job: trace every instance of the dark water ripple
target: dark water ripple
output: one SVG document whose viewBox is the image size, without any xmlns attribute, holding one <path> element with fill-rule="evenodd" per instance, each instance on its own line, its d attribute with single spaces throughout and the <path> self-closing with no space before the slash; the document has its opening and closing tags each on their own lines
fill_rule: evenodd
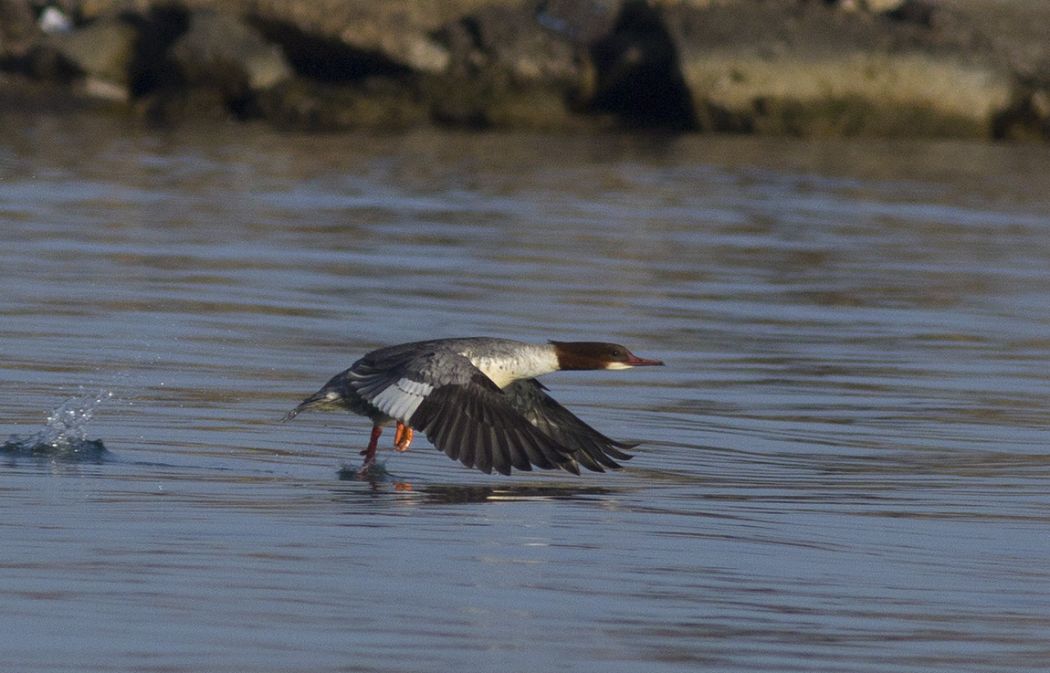
<svg viewBox="0 0 1050 673">
<path fill-rule="evenodd" d="M 1039 148 L 958 144 L 520 136 L 287 137 L 260 131 L 119 134 L 92 118 L 41 117 L 7 124 L 0 162 L 2 430 L 0 497 L 0 646 L 7 668 L 22 671 L 663 671 L 1044 671 L 1050 639 L 1050 496 L 1050 318 L 1050 164 Z M 358 462 L 367 424 L 333 414 L 276 422 L 299 399 L 370 347 L 409 339 L 469 334 L 621 341 L 669 366 L 629 372 L 559 374 L 547 381 L 558 398 L 611 436 L 644 441 L 624 472 L 610 475 L 522 475 L 508 479 L 469 473 L 421 441 L 406 455 L 383 452 L 387 474 L 373 483 L 339 477 Z"/>
</svg>

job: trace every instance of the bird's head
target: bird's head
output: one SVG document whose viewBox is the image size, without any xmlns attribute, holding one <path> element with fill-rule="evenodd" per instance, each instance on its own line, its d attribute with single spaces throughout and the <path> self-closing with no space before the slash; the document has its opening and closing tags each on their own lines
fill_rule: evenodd
<svg viewBox="0 0 1050 673">
<path fill-rule="evenodd" d="M 574 342 L 552 341 L 550 343 L 554 346 L 560 369 L 567 370 L 625 369 L 637 366 L 654 366 L 665 364 L 659 360 L 642 358 L 635 355 L 625 347 L 614 343 L 598 342 Z"/>
</svg>

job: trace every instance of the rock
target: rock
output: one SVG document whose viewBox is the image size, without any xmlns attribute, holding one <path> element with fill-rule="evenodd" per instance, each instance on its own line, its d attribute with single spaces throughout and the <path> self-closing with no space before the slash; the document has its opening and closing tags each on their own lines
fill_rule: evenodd
<svg viewBox="0 0 1050 673">
<path fill-rule="evenodd" d="M 568 104 L 578 86 L 580 71 L 575 48 L 565 40 L 542 27 L 533 12 L 523 7 L 487 6 L 443 27 L 434 36 L 451 55 L 446 74 L 425 79 L 423 90 L 432 103 L 433 116 L 441 123 L 474 127 L 564 128 L 579 122 L 573 119 Z"/>
<path fill-rule="evenodd" d="M 1020 79 L 1011 104 L 996 117 L 994 128 L 994 136 L 1001 139 L 1020 140 L 1050 140 L 1050 61 L 1042 68 L 1037 70 L 1038 74 L 1033 74 Z"/>
<path fill-rule="evenodd" d="M 450 21 L 486 3 L 482 0 L 338 0 L 315 0 L 308 2 L 289 2 L 285 0 L 255 0 L 235 2 L 206 2 L 199 0 L 200 4 L 222 7 L 227 11 L 235 11 L 232 6 L 240 6 L 240 11 L 272 29 L 290 29 L 318 40 L 336 41 L 356 51 L 409 70 L 425 73 L 439 73 L 444 71 L 450 61 L 447 51 L 431 37 L 432 33 Z"/>
<path fill-rule="evenodd" d="M 287 32 L 308 38 L 318 44 L 338 43 L 362 55 L 368 55 L 377 61 L 418 73 L 441 74 L 449 67 L 451 58 L 446 48 L 433 35 L 443 27 L 464 17 L 489 7 L 515 8 L 529 11 L 537 0 L 196 0 L 184 0 L 179 4 L 193 11 L 209 10 L 239 16 L 262 28 L 271 37 Z M 127 0 L 90 0 L 94 11 L 118 5 Z"/>
<path fill-rule="evenodd" d="M 614 121 L 633 126 L 805 135 L 845 134 L 1046 137 L 1050 73 L 1050 1 L 1003 0 L 177 0 L 52 0 L 75 24 L 69 34 L 45 36 L 34 19 L 40 0 L 0 0 L 0 69 L 62 83 L 74 82 L 77 89 L 108 100 L 130 94 L 136 106 L 159 118 L 205 115 L 265 116 L 284 127 L 326 129 L 414 126 L 429 118 L 443 124 L 476 127 L 574 128 Z"/>
<path fill-rule="evenodd" d="M 899 9 L 907 0 L 837 0 L 836 5 L 841 8 L 848 11 L 864 11 L 872 13 L 888 13 Z"/>
<path fill-rule="evenodd" d="M 221 119 L 259 117 L 260 95 L 287 81 L 294 74 L 279 47 L 266 41 L 259 31 L 237 16 L 209 11 L 187 11 L 184 7 L 167 6 L 151 10 L 149 14 L 141 17 L 146 46 L 143 50 L 143 60 L 136 82 L 136 112 L 152 123 L 171 124 L 194 118 Z"/>
<path fill-rule="evenodd" d="M 129 98 L 129 90 L 137 55 L 139 32 L 129 21 L 117 16 L 108 16 L 90 24 L 71 30 L 47 35 L 32 45 L 18 62 L 20 71 L 35 79 L 50 82 L 76 84 L 82 94 L 107 101 L 126 102 Z"/>
<path fill-rule="evenodd" d="M 260 111 L 266 119 L 280 128 L 304 131 L 341 131 L 357 129 L 402 130 L 428 122 L 428 111 L 410 88 L 385 79 L 373 78 L 350 84 L 334 84 L 298 78 L 279 83 L 259 96 Z"/>
<path fill-rule="evenodd" d="M 1044 124 L 1050 123 L 1050 89 L 1041 89 L 1033 92 L 1030 100 L 1030 104 L 1034 114 Z"/>
<path fill-rule="evenodd" d="M 20 53 L 28 47 L 29 41 L 37 36 L 39 32 L 33 13 L 28 0 L 0 0 L 0 52 L 9 55 Z"/>
<path fill-rule="evenodd" d="M 209 87 L 218 89 L 228 97 L 237 98 L 272 87 L 291 76 L 292 71 L 279 47 L 265 41 L 258 31 L 234 15 L 209 12 L 195 12 L 190 17 L 188 30 L 172 44 L 171 56 L 187 84 L 192 87 Z"/>
<path fill-rule="evenodd" d="M 41 14 L 38 20 L 38 26 L 46 34 L 65 33 L 72 30 L 74 26 L 73 21 L 69 16 L 60 9 L 54 6 L 47 6 Z"/>
<path fill-rule="evenodd" d="M 89 79 L 94 79 L 112 86 L 127 89 L 136 53 L 138 33 L 134 26 L 121 17 L 111 15 L 72 31 L 57 33 L 49 36 L 46 43 L 52 47 Z"/>
<path fill-rule="evenodd" d="M 988 135 L 994 114 L 1009 102 L 1011 91 L 1009 73 L 993 61 L 972 58 L 962 50 L 922 44 L 928 37 L 919 26 L 901 25 L 812 5 L 800 6 L 792 0 L 778 0 L 755 5 L 725 4 L 702 8 L 679 6 L 665 8 L 663 15 L 677 52 L 699 126 L 707 129 L 805 135 Z"/>
<path fill-rule="evenodd" d="M 586 46 L 606 37 L 612 33 L 621 10 L 622 0 L 539 0 L 534 11 L 536 20 L 540 26 L 572 43 Z"/>
<path fill-rule="evenodd" d="M 436 35 L 444 37 L 447 49 L 451 52 L 450 67 L 461 73 L 492 68 L 503 71 L 517 82 L 544 83 L 565 83 L 574 80 L 577 75 L 573 47 L 563 39 L 542 28 L 533 10 L 522 7 L 488 6 L 468 15 L 449 25 Z"/>
<path fill-rule="evenodd" d="M 610 34 L 594 41 L 587 52 L 590 77 L 583 80 L 580 93 L 581 104 L 590 111 L 615 114 L 625 125 L 638 127 L 662 127 L 679 130 L 687 130 L 696 127 L 696 119 L 689 93 L 682 77 L 677 48 L 669 34 L 662 14 L 645 1 L 629 1 L 624 4 Z"/>
</svg>

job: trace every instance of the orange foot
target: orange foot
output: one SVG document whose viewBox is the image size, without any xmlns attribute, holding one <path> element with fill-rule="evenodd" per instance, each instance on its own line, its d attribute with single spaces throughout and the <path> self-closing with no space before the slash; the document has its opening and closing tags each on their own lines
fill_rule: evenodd
<svg viewBox="0 0 1050 673">
<path fill-rule="evenodd" d="M 399 452 L 403 452 L 408 450 L 413 438 L 413 430 L 399 421 L 396 427 L 394 448 Z"/>
</svg>

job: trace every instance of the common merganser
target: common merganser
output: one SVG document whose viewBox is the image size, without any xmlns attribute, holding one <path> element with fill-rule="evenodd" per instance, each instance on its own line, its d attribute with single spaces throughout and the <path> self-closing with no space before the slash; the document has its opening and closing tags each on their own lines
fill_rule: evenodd
<svg viewBox="0 0 1050 673">
<path fill-rule="evenodd" d="M 287 421 L 307 409 L 343 409 L 372 419 L 373 427 L 359 475 L 365 475 L 375 462 L 378 441 L 384 427 L 396 422 L 394 448 L 401 453 L 409 448 L 414 430 L 424 433 L 428 440 L 451 458 L 486 473 L 510 474 L 512 467 L 521 470 L 560 468 L 578 475 L 580 465 L 592 471 L 621 468 L 617 461 L 632 458 L 623 451 L 637 446 L 607 438 L 550 397 L 535 377 L 560 370 L 624 369 L 639 366 L 663 365 L 662 361 L 637 357 L 624 347 L 613 343 L 552 341 L 541 345 L 488 337 L 475 337 L 422 341 L 391 346 L 372 351 L 333 378 L 284 417 Z"/>
</svg>

